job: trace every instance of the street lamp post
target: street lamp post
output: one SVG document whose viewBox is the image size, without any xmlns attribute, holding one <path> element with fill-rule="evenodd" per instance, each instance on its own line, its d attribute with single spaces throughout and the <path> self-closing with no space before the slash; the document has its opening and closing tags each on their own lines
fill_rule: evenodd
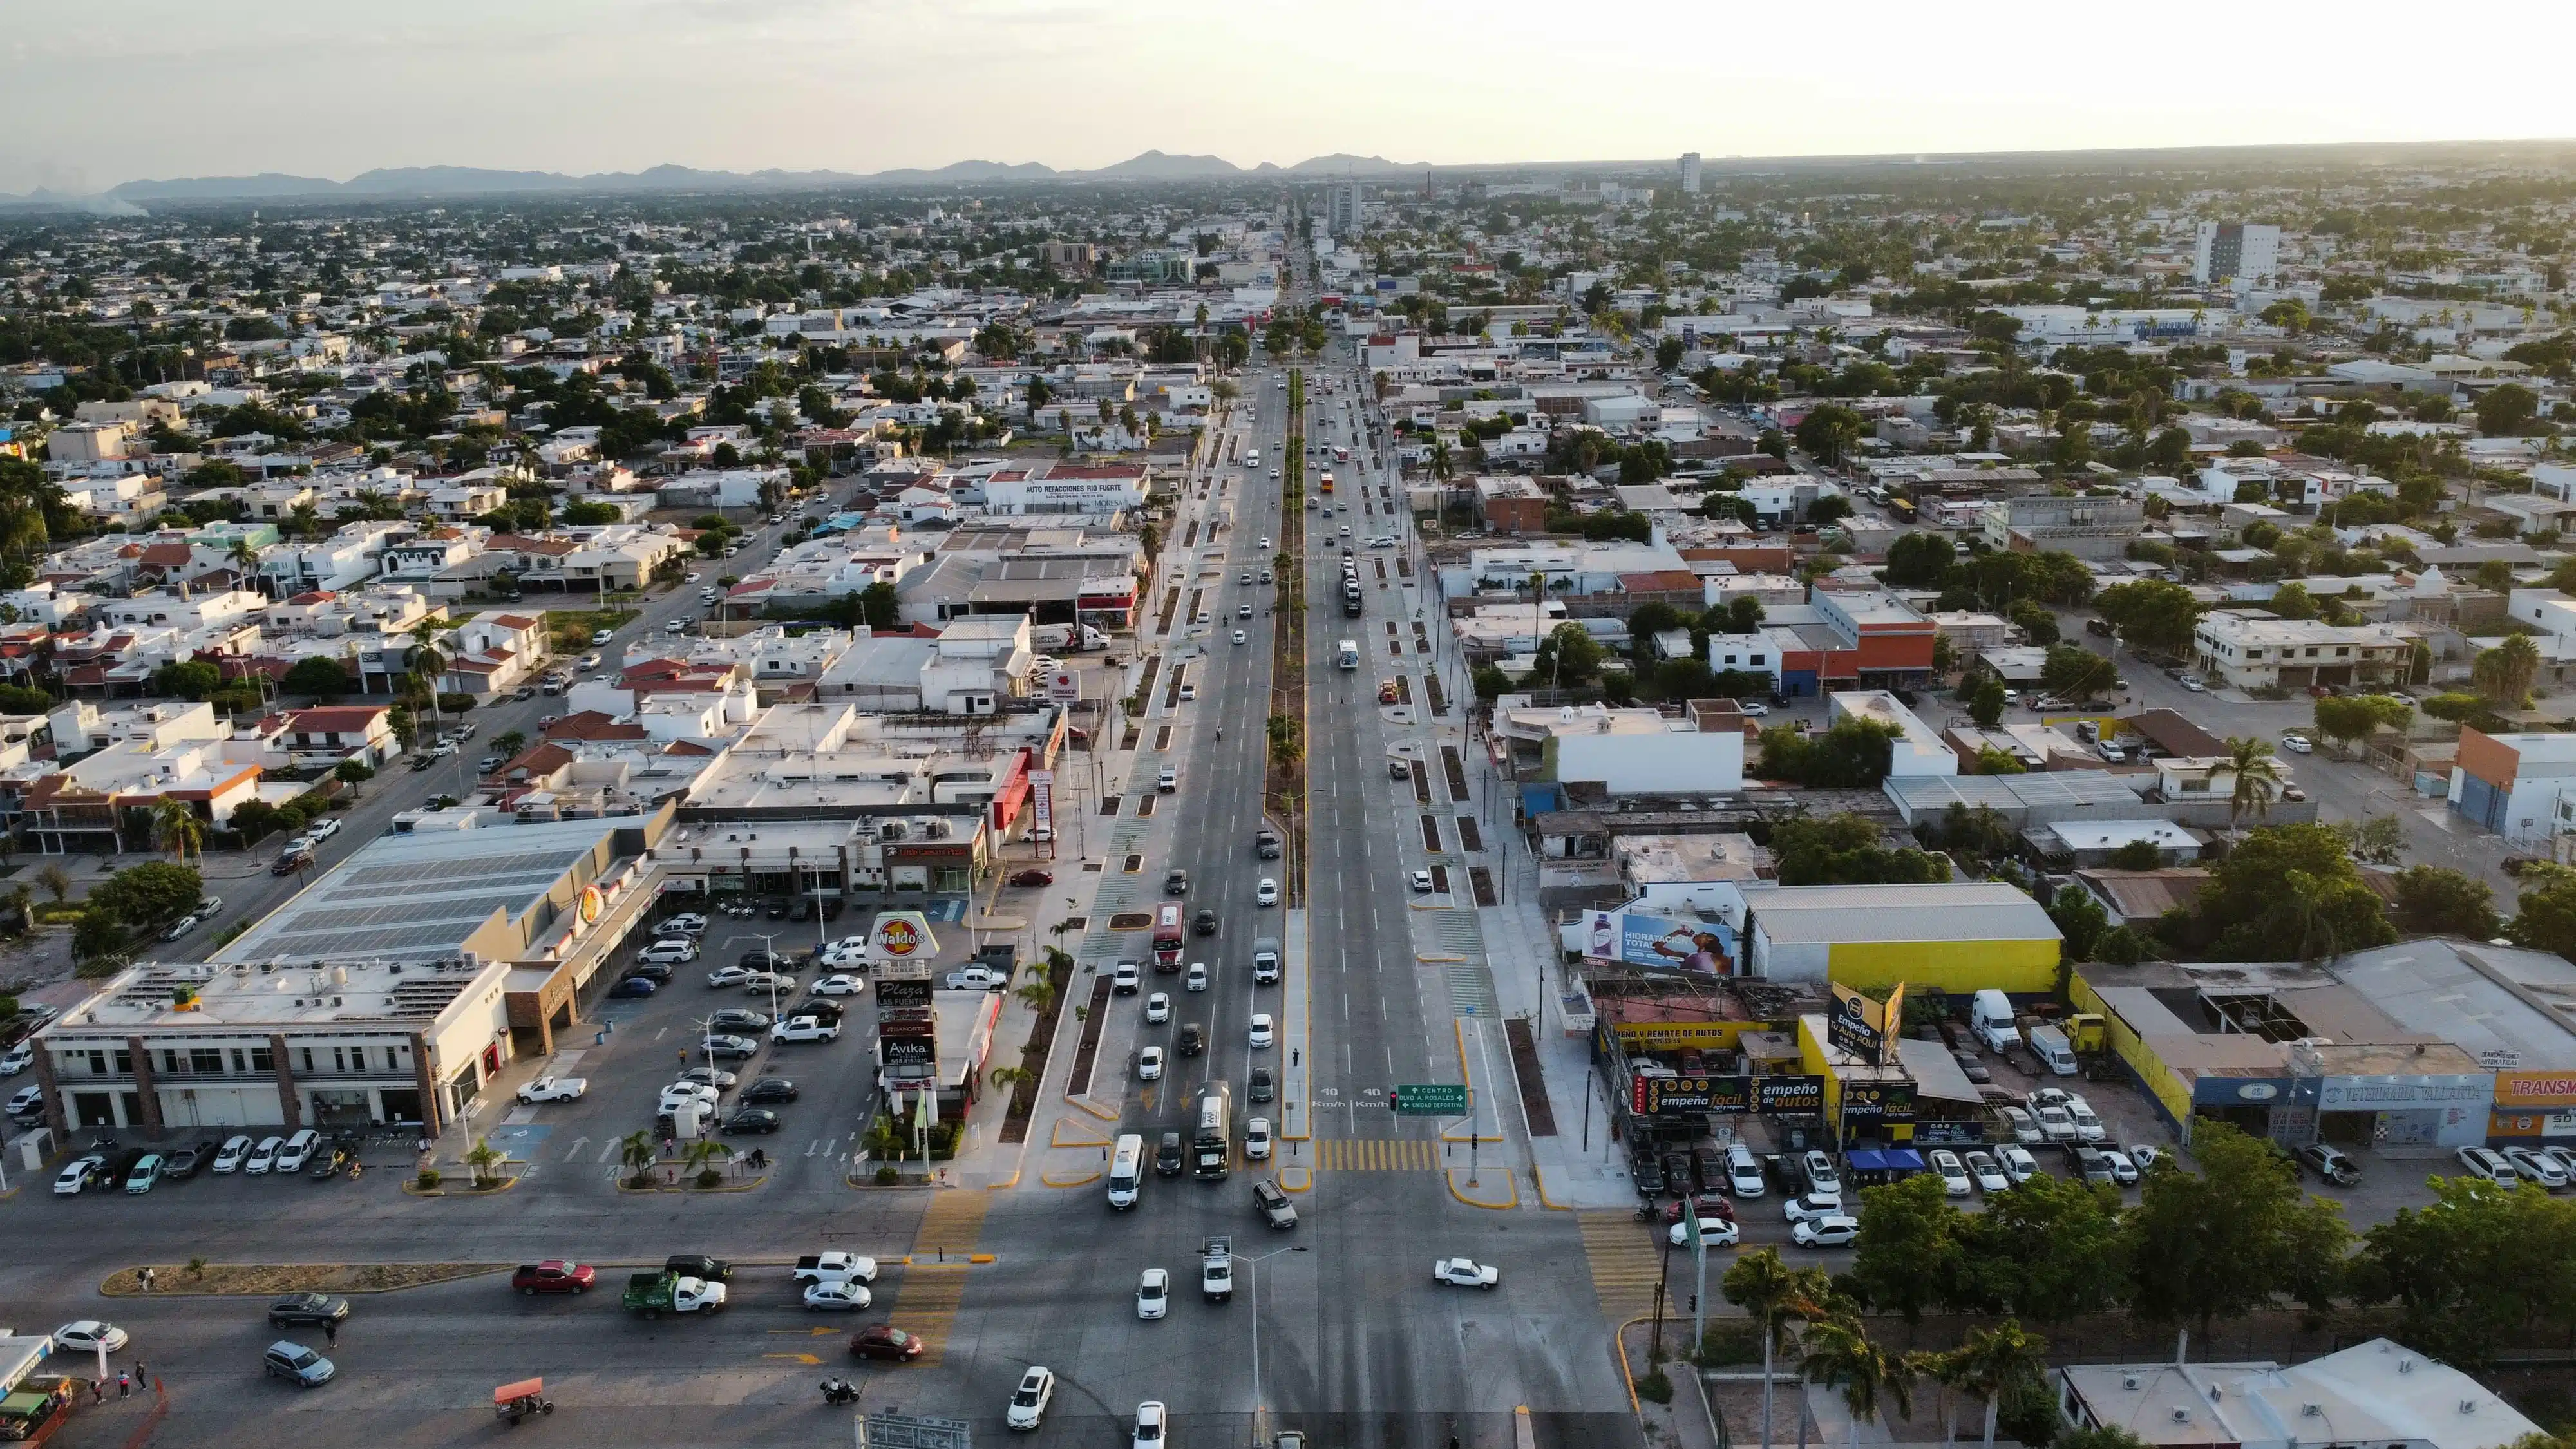
<svg viewBox="0 0 2576 1449">
<path fill-rule="evenodd" d="M 1253 1372 L 1256 1422 L 1266 1412 L 1262 1395 L 1259 1332 L 1260 1319 L 1258 1293 L 1258 1272 L 1249 1273 L 1253 1323 Z M 1258 1256 L 1231 1255 L 1234 1261 L 1255 1268 L 1269 1258 L 1285 1253 L 1302 1253 L 1309 1250 L 1302 1245 L 1280 1248 Z"/>
</svg>

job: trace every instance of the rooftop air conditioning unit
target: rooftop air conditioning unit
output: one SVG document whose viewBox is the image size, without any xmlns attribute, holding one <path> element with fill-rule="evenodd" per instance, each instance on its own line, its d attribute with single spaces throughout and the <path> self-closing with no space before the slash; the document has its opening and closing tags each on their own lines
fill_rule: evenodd
<svg viewBox="0 0 2576 1449">
<path fill-rule="evenodd" d="M 2177 1406 L 2172 1411 L 2172 1419 L 2174 1423 L 2180 1424 L 2189 1422 L 2190 1416 L 2188 1408 Z"/>
</svg>

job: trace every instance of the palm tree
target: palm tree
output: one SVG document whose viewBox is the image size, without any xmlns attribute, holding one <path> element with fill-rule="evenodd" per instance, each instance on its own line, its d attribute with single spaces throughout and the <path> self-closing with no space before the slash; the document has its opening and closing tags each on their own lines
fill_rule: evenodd
<svg viewBox="0 0 2576 1449">
<path fill-rule="evenodd" d="M 505 1154 L 490 1145 L 487 1138 L 478 1137 L 474 1147 L 463 1155 L 463 1160 L 472 1172 L 474 1183 L 479 1188 L 490 1187 L 497 1179 L 493 1169 L 505 1161 Z"/>
<path fill-rule="evenodd" d="M 2280 792 L 2281 772 L 2270 742 L 2259 738 L 2231 737 L 2227 740 L 2230 769 L 2235 773 L 2230 805 L 2231 830 L 2249 810 L 2260 818 L 2268 817 L 2269 806 Z"/>
<path fill-rule="evenodd" d="M 996 1091 L 1009 1092 L 1022 1083 L 1032 1079 L 1032 1073 L 1023 1066 L 1003 1066 L 992 1069 L 988 1074 L 988 1081 Z"/>
<path fill-rule="evenodd" d="M 2473 679 L 2481 693 L 2497 704 L 2519 709 L 2526 703 L 2540 663 L 2538 652 L 2527 636 L 2515 633 L 2497 647 L 2480 652 L 2473 664 Z"/>
<path fill-rule="evenodd" d="M 2040 1374 L 2047 1340 L 2026 1331 L 2015 1318 L 1988 1329 L 1972 1330 L 1958 1350 L 1935 1356 L 1934 1376 L 1966 1392 L 1976 1393 L 1985 1403 L 1983 1449 L 1993 1449 L 2001 1398 L 2012 1389 Z"/>
<path fill-rule="evenodd" d="M 165 797 L 153 808 L 153 829 L 163 848 L 171 850 L 177 862 L 184 865 L 190 848 L 197 848 L 201 857 L 206 825 L 187 803 Z"/>
<path fill-rule="evenodd" d="M 1856 1449 L 1859 1423 L 1878 1420 L 1882 1398 L 1903 1415 L 1910 1415 L 1917 1362 L 1906 1355 L 1893 1355 L 1870 1339 L 1856 1316 L 1840 1314 L 1812 1326 L 1805 1336 L 1802 1378 L 1839 1389 L 1851 1416 L 1847 1441 L 1848 1449 Z"/>
<path fill-rule="evenodd" d="M 1034 1010 L 1042 1014 L 1049 1009 L 1055 998 L 1055 988 L 1043 979 L 1023 985 L 1016 990 L 1015 995 Z"/>
<path fill-rule="evenodd" d="M 702 1138 L 689 1144 L 683 1155 L 683 1168 L 695 1176 L 700 1187 L 711 1186 L 721 1178 L 713 1164 L 719 1159 L 730 1159 L 733 1150 L 730 1145 L 711 1138 Z"/>
<path fill-rule="evenodd" d="M 238 571 L 246 578 L 255 580 L 260 579 L 257 571 L 262 551 L 245 536 L 236 538 L 226 553 L 226 557 L 236 565 Z"/>
<path fill-rule="evenodd" d="M 1726 1274 L 1721 1285 L 1724 1297 L 1756 1319 L 1762 1336 L 1764 1359 L 1762 1444 L 1772 1445 L 1773 1368 L 1776 1351 L 1788 1346 L 1794 1336 L 1789 1320 L 1815 1318 L 1827 1289 L 1823 1269 L 1789 1270 L 1775 1248 L 1766 1248 L 1742 1257 Z"/>
<path fill-rule="evenodd" d="M 1302 758 L 1304 750 L 1297 721 L 1287 714 L 1274 714 L 1268 717 L 1265 725 L 1271 756 L 1283 766 L 1292 765 Z"/>
<path fill-rule="evenodd" d="M 631 1180 L 640 1182 L 646 1179 L 656 1157 L 656 1144 L 650 1132 L 639 1130 L 621 1140 L 621 1161 L 631 1172 Z"/>
</svg>

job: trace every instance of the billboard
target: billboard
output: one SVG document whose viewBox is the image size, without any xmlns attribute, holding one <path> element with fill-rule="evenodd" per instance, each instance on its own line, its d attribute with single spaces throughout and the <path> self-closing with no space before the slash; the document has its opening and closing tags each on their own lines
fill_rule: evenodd
<svg viewBox="0 0 2576 1449">
<path fill-rule="evenodd" d="M 932 982 L 926 977 L 882 981 L 877 985 L 879 1014 L 882 1019 L 892 1013 L 915 1012 L 927 1013 L 931 1010 Z"/>
<path fill-rule="evenodd" d="M 890 1037 L 881 1034 L 879 1043 L 881 1058 L 884 1064 L 890 1066 L 901 1064 L 928 1066 L 935 1062 L 935 1043 L 930 1037 Z"/>
<path fill-rule="evenodd" d="M 870 966 L 877 979 L 916 977 L 926 978 L 940 948 L 925 913 L 917 911 L 889 911 L 880 913 L 870 929 Z"/>
<path fill-rule="evenodd" d="M 1583 925 L 1582 954 L 1588 958 L 1620 962 L 1632 966 L 1725 975 L 1736 975 L 1738 956 L 1736 931 L 1722 922 L 1701 921 L 1697 916 L 1671 916 L 1646 912 L 1597 910 L 1587 913 Z"/>
<path fill-rule="evenodd" d="M 2493 1098 L 2496 1108 L 2544 1108 L 2562 1112 L 2576 1110 L 2576 1071 L 2504 1071 L 2495 1076 Z"/>
<path fill-rule="evenodd" d="M 1046 679 L 1047 699 L 1052 702 L 1075 703 L 1081 699 L 1081 687 L 1080 676 L 1072 670 L 1059 668 L 1048 672 Z"/>
<path fill-rule="evenodd" d="M 1821 1115 L 1824 1105 L 1824 1079 L 1820 1076 L 1794 1075 L 1765 1075 L 1753 1078 L 1755 1111 L 1765 1114 L 1803 1115 Z"/>
<path fill-rule="evenodd" d="M 1894 1044 L 1901 1018 L 1904 985 L 1900 981 L 1884 1004 L 1872 1000 L 1854 989 L 1835 983 L 1830 988 L 1836 1005 L 1827 1025 L 1828 1044 L 1873 1065 L 1886 1066 L 1894 1062 Z"/>
<path fill-rule="evenodd" d="M 1847 1082 L 1843 1084 L 1841 1098 L 1841 1116 L 1848 1126 L 1862 1127 L 1873 1121 L 1893 1123 L 1911 1122 L 1915 1114 L 1915 1087 L 1911 1081 Z"/>
<path fill-rule="evenodd" d="M 1027 777 L 1031 785 L 1032 821 L 1032 838 L 1043 841 L 1051 840 L 1053 835 L 1052 810 L 1052 783 L 1055 776 L 1052 770 L 1029 770 Z"/>
</svg>

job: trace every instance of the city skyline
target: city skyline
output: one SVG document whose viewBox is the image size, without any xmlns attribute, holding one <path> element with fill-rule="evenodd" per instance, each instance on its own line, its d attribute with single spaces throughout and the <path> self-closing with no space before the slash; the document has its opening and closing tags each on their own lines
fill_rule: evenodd
<svg viewBox="0 0 2576 1449">
<path fill-rule="evenodd" d="M 0 104 L 0 192 L 96 193 L 136 180 L 273 173 L 343 179 L 383 167 L 460 166 L 583 174 L 657 167 L 871 173 L 979 159 L 1085 171 L 1151 150 L 1221 156 L 1242 168 L 1340 153 L 1433 165 L 1560 164 L 1680 155 L 1747 158 L 2551 138 L 2568 133 L 2538 45 L 2493 52 L 2481 27 L 2444 28 L 2394 47 L 2367 24 L 2302 36 L 2298 67 L 2332 87 L 2252 82 L 2236 65 L 2156 66 L 2125 82 L 2123 56 L 2153 57 L 2162 42 L 2115 21 L 1994 3 L 1932 27 L 1893 7 L 1870 7 L 1826 50 L 1793 14 L 1711 15 L 1695 7 L 1639 2 L 1570 33 L 1539 6 L 1506 6 L 1468 26 L 1434 10 L 1321 0 L 1291 29 L 1242 13 L 1178 15 L 1071 0 L 976 0 L 964 5 L 767 0 L 716 6 L 697 0 L 557 0 L 541 9 L 459 0 L 430 21 L 390 8 L 279 0 L 254 25 L 166 0 L 34 0 L 4 49 L 17 82 Z M 2445 89 L 2439 113 L 2387 104 L 2395 89 L 2474 72 L 2479 85 Z M 2538 6 L 2485 6 L 2498 25 L 2552 23 Z M 2241 25 L 2241 11 L 2186 3 L 2171 18 Z M 1170 79 L 1122 89 L 1066 82 L 1120 71 Z M 104 105 L 88 60 L 110 57 L 123 84 Z M 1194 96 L 1193 76 L 1222 82 Z"/>
</svg>

